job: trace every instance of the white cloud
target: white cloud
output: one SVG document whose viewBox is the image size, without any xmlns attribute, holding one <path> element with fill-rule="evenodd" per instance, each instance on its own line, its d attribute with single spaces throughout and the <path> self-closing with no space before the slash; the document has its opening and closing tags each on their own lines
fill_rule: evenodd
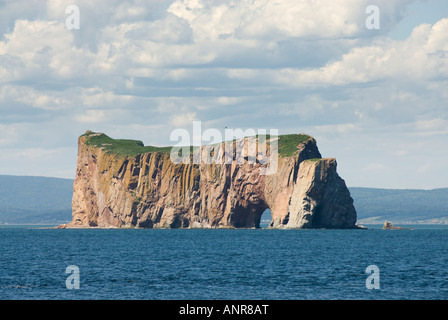
<svg viewBox="0 0 448 320">
<path fill-rule="evenodd" d="M 309 70 L 283 69 L 276 74 L 279 82 L 297 85 L 341 85 L 353 83 L 364 83 L 387 79 L 392 79 L 406 81 L 412 80 L 417 81 L 444 77 L 448 77 L 448 19 L 443 19 L 432 26 L 428 25 L 421 25 L 415 28 L 409 38 L 403 41 L 396 41 L 389 39 L 380 40 L 375 44 L 370 46 L 353 48 L 349 53 L 343 55 L 342 59 L 328 64 L 321 68 Z"/>
<path fill-rule="evenodd" d="M 385 166 L 384 164 L 378 163 L 368 163 L 363 169 L 363 170 L 374 174 L 384 172 Z"/>
<path fill-rule="evenodd" d="M 172 115 L 171 120 L 171 122 L 172 126 L 182 128 L 191 126 L 192 122 L 196 120 L 197 120 L 196 113 L 192 112 L 191 113 L 181 114 L 176 114 Z"/>
<path fill-rule="evenodd" d="M 20 141 L 18 132 L 16 126 L 7 125 L 3 124 L 0 124 L 0 147 L 4 148 L 10 146 L 14 146 L 19 141 Z"/>
<path fill-rule="evenodd" d="M 75 118 L 78 122 L 85 123 L 90 123 L 92 124 L 100 122 L 104 120 L 105 115 L 105 111 L 104 110 L 100 110 L 90 109 L 92 110 L 87 110 L 82 114 L 77 115 Z"/>
<path fill-rule="evenodd" d="M 355 135 L 356 131 L 360 131 L 360 127 L 359 129 L 356 124 L 352 123 L 348 123 L 346 124 L 325 125 L 320 126 L 316 126 L 313 128 L 316 133 L 320 134 L 325 133 L 325 134 L 344 133 L 351 133 Z"/>
<path fill-rule="evenodd" d="M 417 168 L 417 173 L 422 174 L 427 174 L 431 169 L 433 165 L 431 162 L 425 162 Z"/>
<path fill-rule="evenodd" d="M 51 159 L 51 150 L 61 148 L 54 157 L 61 161 L 63 148 L 70 148 L 75 155 L 77 136 L 88 129 L 105 132 L 116 138 L 136 138 L 153 145 L 169 143 L 169 133 L 174 128 L 191 128 L 192 120 L 202 120 L 203 127 L 278 128 L 283 133 L 302 131 L 315 136 L 324 155 L 338 158 L 342 176 L 359 186 L 374 180 L 376 187 L 387 181 L 391 184 L 413 184 L 401 167 L 416 169 L 423 163 L 425 155 L 434 156 L 436 164 L 427 170 L 426 185 L 432 180 L 443 181 L 435 172 L 447 160 L 446 147 L 447 129 L 448 19 L 418 26 L 407 39 L 399 41 L 388 38 L 386 33 L 397 25 L 411 0 L 377 0 L 375 4 L 381 8 L 381 30 L 370 32 L 365 27 L 367 0 L 304 1 L 192 0 L 105 0 L 91 1 L 49 0 L 45 2 L 17 0 L 7 2 L 0 10 L 0 144 L 2 155 L 8 149 L 12 156 L 2 162 L 6 170 L 13 170 L 15 160 L 20 165 L 19 153 L 10 151 L 15 146 L 41 156 L 34 168 L 37 172 L 46 172 L 59 165 Z M 65 8 L 72 4 L 80 6 L 81 30 L 67 30 Z M 383 164 L 383 174 L 370 174 L 364 170 L 368 164 Z"/>
<path fill-rule="evenodd" d="M 91 88 L 83 89 L 80 94 L 80 98 L 82 106 L 91 107 L 107 107 L 109 108 L 113 107 L 115 108 L 125 106 L 132 102 L 136 98 L 130 95 L 118 95 L 111 91 L 105 92 L 102 88 L 96 87 Z"/>
<path fill-rule="evenodd" d="M 348 46 L 345 37 L 353 37 L 364 31 L 365 7 L 369 1 L 350 0 L 324 1 L 267 1 L 263 2 L 243 1 L 176 1 L 168 8 L 168 12 L 157 19 L 142 20 L 149 14 L 139 1 L 123 3 L 103 1 L 96 2 L 80 1 L 81 29 L 76 32 L 67 30 L 64 21 L 65 8 L 70 2 L 63 0 L 47 1 L 47 13 L 49 20 L 16 20 L 14 30 L 5 36 L 5 41 L 0 43 L 0 55 L 5 55 L 9 62 L 15 62 L 15 67 L 7 78 L 21 79 L 41 75 L 67 79 L 81 77 L 89 74 L 95 77 L 127 73 L 132 70 L 142 73 L 147 68 L 146 75 L 160 75 L 152 69 L 166 68 L 175 69 L 164 76 L 174 80 L 184 79 L 191 74 L 178 66 L 211 65 L 215 63 L 227 63 L 230 67 L 228 74 L 232 78 L 253 78 L 266 72 L 239 68 L 231 70 L 231 65 L 250 55 L 256 55 L 255 59 L 280 58 L 283 52 L 279 51 L 279 43 L 285 40 L 294 41 L 302 39 L 339 39 Z M 299 84 L 341 83 L 364 82 L 381 77 L 381 73 L 393 71 L 396 60 L 408 66 L 409 61 L 394 59 L 396 45 L 381 43 L 377 46 L 359 47 L 344 55 L 342 60 L 328 64 L 320 69 L 305 70 L 289 68 L 266 73 L 281 83 L 294 81 Z M 427 49 L 438 55 L 445 39 L 441 34 L 446 33 L 446 27 L 442 24 L 434 26 Z M 393 13 L 409 1 L 402 0 L 392 3 L 380 1 L 387 10 Z M 0 64 L 0 73 L 7 73 L 9 68 Z M 328 42 L 329 49 L 334 43 Z"/>
<path fill-rule="evenodd" d="M 57 110 L 64 109 L 70 106 L 70 102 L 66 98 L 63 93 L 57 92 L 44 92 L 40 91 L 28 86 L 16 86 L 9 85 L 3 86 L 0 90 L 0 101 L 3 101 L 4 105 L 11 103 L 21 103 L 37 108 L 45 110 Z"/>
<path fill-rule="evenodd" d="M 26 175 L 35 176 L 57 177 L 74 179 L 76 166 L 74 164 L 76 161 L 76 148 L 41 148 L 37 147 L 26 148 L 24 147 L 20 149 L 14 148 L 3 148 L 2 157 L 0 157 L 0 166 L 2 169 L 2 174 Z"/>
<path fill-rule="evenodd" d="M 177 0 L 168 8 L 169 12 L 188 21 L 194 33 L 194 37 L 198 41 L 208 39 L 214 40 L 224 37 L 255 38 L 264 39 L 268 38 L 273 39 L 297 38 L 301 37 L 310 38 L 334 38 L 353 37 L 365 32 L 365 9 L 371 2 L 364 0 L 335 0 L 331 1 L 323 0 L 308 1 L 304 0 L 288 1 L 275 0 L 271 1 L 252 1 L 248 0 L 234 1 L 189 0 Z M 389 24 L 393 24 L 400 14 L 400 9 L 405 4 L 413 1 L 407 0 L 400 0 L 392 1 L 378 0 L 375 4 L 384 9 L 384 14 L 388 19 Z"/>
<path fill-rule="evenodd" d="M 0 64 L 2 68 L 3 72 L 7 71 L 7 76 L 3 77 L 0 81 L 4 82 L 15 81 L 26 79 L 35 79 L 35 80 L 47 78 L 62 79 L 69 79 L 73 77 L 78 77 L 83 74 L 91 56 L 89 52 L 75 47 L 73 35 L 65 27 L 65 25 L 56 21 L 28 20 L 17 20 L 15 24 L 14 29 L 11 33 L 5 35 L 5 41 L 0 42 L 0 56 L 2 57 Z"/>
<path fill-rule="evenodd" d="M 417 121 L 413 124 L 411 124 L 417 134 L 424 136 L 438 136 L 443 135 L 448 136 L 448 120 L 439 118 L 434 118 L 436 119 L 425 120 L 421 120 Z"/>
</svg>

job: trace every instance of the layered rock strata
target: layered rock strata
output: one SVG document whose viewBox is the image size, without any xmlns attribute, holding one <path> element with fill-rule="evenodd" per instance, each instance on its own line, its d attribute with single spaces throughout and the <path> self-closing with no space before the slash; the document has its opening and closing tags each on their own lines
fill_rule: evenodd
<svg viewBox="0 0 448 320">
<path fill-rule="evenodd" d="M 356 228 L 356 212 L 352 199 L 343 179 L 337 173 L 336 159 L 322 159 L 314 139 L 310 137 L 296 144 L 292 155 L 279 155 L 273 174 L 262 174 L 267 165 L 259 162 L 251 163 L 245 153 L 243 164 L 235 160 L 229 163 L 174 164 L 166 150 L 124 155 L 108 148 L 115 143 L 93 144 L 92 137 L 109 137 L 98 133 L 88 132 L 79 138 L 77 166 L 72 205 L 73 211 L 72 222 L 60 227 L 144 228 L 259 228 L 262 213 L 269 208 L 272 216 L 270 228 Z M 213 148 L 212 156 L 219 156 L 224 143 Z M 246 143 L 247 139 L 234 141 L 235 146 Z M 278 141 L 282 144 L 282 135 Z M 248 150 L 235 148 L 244 152 Z"/>
</svg>

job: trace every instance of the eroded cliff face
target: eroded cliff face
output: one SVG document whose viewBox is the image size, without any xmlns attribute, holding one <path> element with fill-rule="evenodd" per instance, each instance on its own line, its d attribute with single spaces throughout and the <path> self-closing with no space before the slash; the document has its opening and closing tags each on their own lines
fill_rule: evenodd
<svg viewBox="0 0 448 320">
<path fill-rule="evenodd" d="M 72 205 L 73 211 L 73 222 L 61 227 L 105 227 L 176 228 L 248 228 L 259 227 L 261 215 L 268 207 L 272 212 L 271 228 L 356 228 L 356 213 L 352 199 L 343 179 L 337 173 L 335 159 L 321 159 L 315 140 L 311 138 L 297 145 L 297 150 L 294 155 L 285 157 L 279 156 L 276 173 L 269 175 L 260 174 L 266 165 L 246 161 L 242 163 L 220 164 L 173 164 L 168 152 L 154 152 L 138 154 L 134 156 L 124 156 L 107 151 L 105 147 L 89 144 L 87 140 L 98 133 L 90 133 L 79 137 L 77 167 Z M 215 155 L 219 155 L 219 149 L 222 145 L 214 150 Z M 234 143 L 245 143 L 243 139 Z"/>
</svg>

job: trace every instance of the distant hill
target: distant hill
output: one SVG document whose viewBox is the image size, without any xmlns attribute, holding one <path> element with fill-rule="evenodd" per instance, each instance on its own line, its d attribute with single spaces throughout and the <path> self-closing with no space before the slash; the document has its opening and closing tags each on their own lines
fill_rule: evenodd
<svg viewBox="0 0 448 320">
<path fill-rule="evenodd" d="M 394 189 L 354 188 L 349 188 L 352 196 L 357 213 L 359 223 L 384 223 L 385 220 L 398 223 L 448 223 L 448 188 L 435 189 L 431 190 L 418 190 L 412 189 L 408 190 Z"/>
<path fill-rule="evenodd" d="M 16 176 L 0 175 L 0 224 L 60 224 L 71 220 L 71 201 L 73 190 L 73 180 L 67 179 L 25 176 Z"/>
<path fill-rule="evenodd" d="M 60 224 L 71 221 L 71 203 L 73 191 L 73 180 L 56 178 L 0 175 L 0 224 Z M 434 223 L 443 222 L 448 223 L 448 188 L 428 190 L 409 190 L 365 188 L 351 187 L 350 191 L 358 214 L 358 223 L 383 223 L 387 220 L 393 223 Z M 261 219 L 270 219 L 270 213 L 266 212 Z"/>
</svg>

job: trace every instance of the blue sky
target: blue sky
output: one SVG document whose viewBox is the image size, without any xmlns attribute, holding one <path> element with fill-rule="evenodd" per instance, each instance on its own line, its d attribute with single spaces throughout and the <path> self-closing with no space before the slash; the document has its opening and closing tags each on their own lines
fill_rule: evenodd
<svg viewBox="0 0 448 320">
<path fill-rule="evenodd" d="M 171 145 L 170 134 L 176 128 L 192 129 L 192 121 L 201 120 L 203 128 L 278 129 L 281 134 L 303 132 L 315 137 L 323 157 L 337 157 L 339 172 L 349 186 L 388 188 L 430 188 L 447 187 L 448 139 L 448 2 L 440 0 L 337 0 L 295 1 L 155 0 L 151 1 L 85 0 L 15 0 L 0 2 L 0 174 L 33 175 L 73 178 L 75 174 L 78 136 L 87 130 L 104 132 L 112 137 L 138 139 L 149 145 Z M 365 25 L 367 5 L 376 5 L 380 10 L 380 30 L 368 30 Z M 74 4 L 80 9 L 80 30 L 67 30 L 66 7 Z"/>
<path fill-rule="evenodd" d="M 442 19 L 448 17 L 448 1 L 444 0 L 434 0 L 430 1 L 416 1 L 408 5 L 407 10 L 405 17 L 401 20 L 394 30 L 389 34 L 391 38 L 398 39 L 406 39 L 415 27 L 419 25 L 424 23 L 428 23 L 433 24 Z"/>
</svg>

